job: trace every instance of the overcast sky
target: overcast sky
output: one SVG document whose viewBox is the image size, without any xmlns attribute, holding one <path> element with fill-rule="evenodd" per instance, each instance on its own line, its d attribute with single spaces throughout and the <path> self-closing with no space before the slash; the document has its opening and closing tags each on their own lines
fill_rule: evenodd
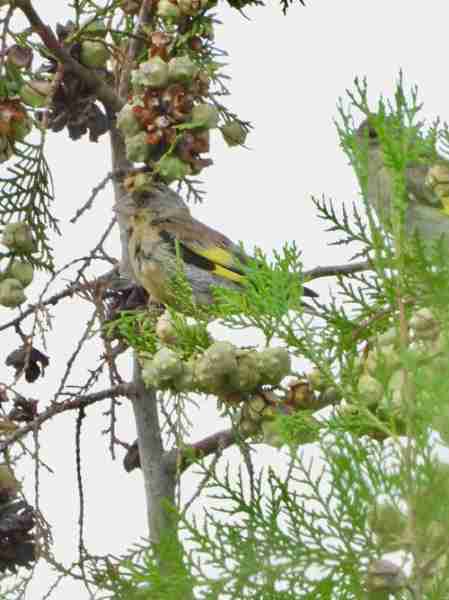
<svg viewBox="0 0 449 600">
<path fill-rule="evenodd" d="M 277 2 L 246 11 L 251 21 L 220 4 L 219 15 L 224 24 L 215 31 L 218 45 L 229 53 L 227 73 L 231 75 L 229 107 L 255 126 L 247 142 L 251 150 L 226 148 L 218 133 L 213 135 L 211 152 L 215 165 L 204 171 L 206 202 L 193 208 L 194 215 L 233 238 L 244 241 L 247 248 L 258 245 L 268 252 L 294 239 L 303 250 L 305 268 L 347 261 L 349 250 L 327 245 L 333 239 L 323 231 L 323 224 L 315 215 L 310 195 L 331 197 L 337 206 L 360 201 L 356 180 L 339 145 L 333 119 L 337 117 L 337 101 L 353 84 L 354 76 L 367 76 L 371 98 L 391 97 L 401 67 L 407 86 L 418 84 L 425 117 L 446 119 L 449 89 L 443 77 L 447 69 L 447 4 L 437 0 L 410 3 L 406 0 L 309 0 L 307 8 L 294 6 L 284 18 Z M 83 430 L 82 462 L 87 506 L 86 541 L 92 553 L 121 553 L 141 536 L 147 535 L 141 474 L 137 471 L 129 475 L 122 470 L 121 459 L 112 463 L 107 449 L 108 439 L 100 433 L 107 423 L 101 415 L 106 406 L 89 409 Z M 56 179 L 56 210 L 65 237 L 54 244 L 59 265 L 87 252 L 100 238 L 100 223 L 107 225 L 111 216 L 112 194 L 110 187 L 98 197 L 94 210 L 75 226 L 67 222 L 110 168 L 107 140 L 92 145 L 85 141 L 75 143 L 62 134 L 48 136 L 48 158 Z M 68 562 L 75 557 L 78 509 L 74 461 L 74 414 L 59 417 L 41 433 L 40 455 L 55 470 L 51 476 L 42 470 L 39 505 L 53 526 L 55 557 Z M 24 383 L 20 389 L 24 395 L 39 398 L 42 406 L 50 399 L 87 313 L 76 298 L 54 312 L 54 330 L 48 337 L 51 363 L 45 378 L 32 386 Z M 219 428 L 212 399 L 206 399 L 195 418 L 194 440 Z M 35 6 L 52 26 L 71 17 L 67 1 L 36 0 Z M 26 599 L 35 600 L 45 592 L 50 582 L 48 567 L 41 565 Z M 136 437 L 131 413 L 124 402 L 120 415 L 120 435 L 131 442 Z M 75 582 L 67 581 L 52 596 L 57 600 L 88 597 Z M 100 346 L 93 341 L 85 361 L 74 373 L 72 384 L 96 363 Z M 257 457 L 258 463 L 282 465 L 281 455 L 272 448 L 260 447 Z M 35 503 L 33 470 L 21 472 L 29 501 Z M 18 344 L 15 336 L 2 336 L 3 357 Z M 186 497 L 194 491 L 196 478 L 188 474 L 182 478 Z M 324 296 L 332 281 L 322 280 L 314 286 Z M 11 381 L 12 373 L 1 365 L 0 380 Z M 112 254 L 119 256 L 117 235 L 108 246 Z M 34 301 L 40 289 L 36 286 L 30 289 L 29 300 Z M 237 451 L 226 451 L 226 457 L 240 460 Z M 0 322 L 13 314 L 0 308 Z M 60 290 L 67 282 L 62 278 L 52 291 Z"/>
</svg>

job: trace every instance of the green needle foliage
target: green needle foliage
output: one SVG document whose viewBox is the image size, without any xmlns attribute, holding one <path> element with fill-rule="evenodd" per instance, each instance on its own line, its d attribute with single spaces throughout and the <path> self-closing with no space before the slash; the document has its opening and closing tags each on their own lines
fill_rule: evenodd
<svg viewBox="0 0 449 600">
<path fill-rule="evenodd" d="M 54 193 L 52 177 L 44 153 L 43 136 L 41 144 L 32 144 L 25 142 L 16 145 L 15 153 L 17 157 L 16 162 L 7 168 L 8 173 L 4 176 L 0 176 L 0 195 L 2 199 L 0 207 L 0 222 L 3 226 L 11 221 L 25 221 L 31 226 L 38 244 L 39 253 L 26 258 L 34 265 L 49 270 L 53 270 L 54 264 L 52 249 L 49 243 L 48 230 L 52 230 L 59 234 L 58 224 L 51 212 L 51 203 L 54 198 Z"/>
</svg>

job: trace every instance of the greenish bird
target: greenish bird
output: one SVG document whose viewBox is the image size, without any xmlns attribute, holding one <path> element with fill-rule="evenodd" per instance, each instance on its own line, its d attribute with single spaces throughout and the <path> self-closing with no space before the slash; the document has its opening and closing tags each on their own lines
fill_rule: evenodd
<svg viewBox="0 0 449 600">
<path fill-rule="evenodd" d="M 410 161 L 405 167 L 406 204 L 404 216 L 404 222 L 407 233 L 412 235 L 416 232 L 424 242 L 432 242 L 444 236 L 449 240 L 449 162 L 441 157 L 431 158 L 423 153 L 418 160 Z M 387 231 L 391 231 L 391 223 L 393 200 L 393 191 L 394 181 L 392 172 L 385 162 L 384 153 L 377 129 L 374 125 L 375 119 L 368 117 L 355 132 L 357 143 L 366 148 L 368 155 L 367 190 L 367 201 L 375 210 L 381 223 Z"/>
<path fill-rule="evenodd" d="M 154 301 L 171 305 L 174 301 L 172 283 L 179 267 L 178 258 L 182 258 L 184 273 L 191 287 L 195 301 L 199 303 L 208 304 L 214 301 L 212 286 L 222 286 L 235 289 L 242 289 L 245 283 L 244 265 L 248 258 L 240 246 L 234 243 L 223 234 L 194 218 L 188 207 L 179 195 L 168 188 L 154 187 L 152 191 L 139 194 L 131 194 L 115 209 L 126 219 L 129 238 L 129 260 L 136 280 L 149 294 Z M 303 286 L 303 296 L 314 297 L 318 295 L 312 290 Z"/>
</svg>

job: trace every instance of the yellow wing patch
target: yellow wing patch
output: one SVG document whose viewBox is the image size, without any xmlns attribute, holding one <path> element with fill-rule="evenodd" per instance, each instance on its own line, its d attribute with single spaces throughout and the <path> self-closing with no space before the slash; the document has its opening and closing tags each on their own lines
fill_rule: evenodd
<svg viewBox="0 0 449 600">
<path fill-rule="evenodd" d="M 206 258 L 214 264 L 214 268 L 212 272 L 216 275 L 240 284 L 244 282 L 245 276 L 225 267 L 233 267 L 238 268 L 238 264 L 233 255 L 229 250 L 216 246 L 212 246 L 205 248 L 197 244 L 191 244 L 185 244 L 197 254 Z"/>
<path fill-rule="evenodd" d="M 241 284 L 244 282 L 245 278 L 243 275 L 236 273 L 225 268 L 220 265 L 216 265 L 213 271 L 213 273 L 221 277 L 235 282 Z"/>
</svg>

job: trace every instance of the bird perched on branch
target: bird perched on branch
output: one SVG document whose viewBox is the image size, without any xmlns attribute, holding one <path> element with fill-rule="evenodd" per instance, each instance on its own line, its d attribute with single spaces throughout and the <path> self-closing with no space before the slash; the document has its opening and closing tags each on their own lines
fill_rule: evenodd
<svg viewBox="0 0 449 600">
<path fill-rule="evenodd" d="M 424 149 L 414 153 L 416 157 L 407 164 L 405 169 L 406 205 L 404 216 L 405 230 L 410 234 L 418 233 L 419 237 L 425 242 L 437 240 L 443 235 L 447 237 L 449 243 L 449 162 L 438 156 L 435 151 L 428 152 Z M 376 127 L 376 115 L 365 119 L 356 132 L 356 142 L 367 148 L 368 156 L 367 200 L 375 210 L 381 223 L 386 229 L 391 231 L 391 219 L 392 215 L 394 180 L 392 171 L 385 162 L 385 154 L 379 135 L 379 131 Z M 413 144 L 413 136 L 410 136 L 410 143 Z"/>
<path fill-rule="evenodd" d="M 153 191 L 140 194 L 131 194 L 115 209 L 126 219 L 129 236 L 129 261 L 134 272 L 134 278 L 150 295 L 157 302 L 168 304 L 173 303 L 173 290 L 171 285 L 179 264 L 178 259 L 182 259 L 184 273 L 192 288 L 193 296 L 197 303 L 208 304 L 214 301 L 212 286 L 230 287 L 238 290 L 245 283 L 245 274 L 242 266 L 247 258 L 240 247 L 224 235 L 192 217 L 189 209 L 180 196 L 168 188 L 160 188 L 154 187 Z M 316 298 L 316 293 L 309 288 L 303 287 L 303 295 Z"/>
</svg>

